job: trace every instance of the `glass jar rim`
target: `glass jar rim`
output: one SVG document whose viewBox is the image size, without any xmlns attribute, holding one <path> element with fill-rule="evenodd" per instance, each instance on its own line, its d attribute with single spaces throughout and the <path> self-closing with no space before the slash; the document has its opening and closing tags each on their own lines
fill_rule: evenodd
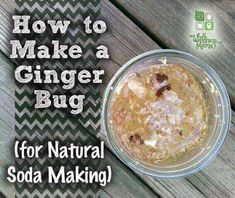
<svg viewBox="0 0 235 198">
<path fill-rule="evenodd" d="M 105 132 L 109 142 L 115 153 L 119 158 L 122 161 L 131 168 L 141 173 L 151 176 L 161 178 L 174 178 L 187 175 L 192 174 L 202 169 L 207 165 L 215 158 L 223 144 L 229 130 L 231 121 L 231 113 L 230 102 L 228 94 L 224 85 L 222 81 L 215 71 L 208 65 L 200 59 L 190 54 L 180 51 L 169 49 L 161 49 L 159 50 L 154 50 L 146 52 L 135 57 L 130 60 L 121 67 L 113 77 L 110 81 L 104 93 L 103 101 L 102 106 L 102 111 L 101 115 L 102 127 Z M 161 171 L 149 169 L 130 159 L 127 154 L 120 149 L 113 138 L 109 130 L 108 121 L 107 123 L 108 112 L 107 112 L 110 99 L 111 99 L 111 93 L 115 84 L 117 84 L 121 76 L 132 66 L 136 63 L 145 58 L 152 56 L 152 55 L 156 55 L 160 57 L 169 57 L 180 58 L 186 60 L 203 69 L 207 74 L 209 76 L 213 78 L 221 97 L 222 107 L 222 112 L 223 124 L 220 131 L 216 142 L 212 150 L 208 151 L 208 152 L 199 162 L 178 171 Z"/>
</svg>

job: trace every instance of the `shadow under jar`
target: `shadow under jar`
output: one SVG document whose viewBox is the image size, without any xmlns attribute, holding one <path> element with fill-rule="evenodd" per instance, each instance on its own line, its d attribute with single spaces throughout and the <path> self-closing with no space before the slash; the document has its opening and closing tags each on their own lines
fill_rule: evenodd
<svg viewBox="0 0 235 198">
<path fill-rule="evenodd" d="M 166 178 L 173 178 L 190 174 L 200 170 L 206 165 L 215 157 L 222 145 L 229 129 L 231 118 L 231 111 L 228 94 L 222 82 L 216 73 L 206 64 L 199 59 L 189 54 L 183 52 L 172 50 L 155 50 L 140 55 L 127 62 L 115 75 L 110 82 L 106 89 L 103 100 L 102 117 L 102 126 L 106 133 L 111 146 L 115 153 L 123 162 L 136 171 L 155 177 Z"/>
</svg>

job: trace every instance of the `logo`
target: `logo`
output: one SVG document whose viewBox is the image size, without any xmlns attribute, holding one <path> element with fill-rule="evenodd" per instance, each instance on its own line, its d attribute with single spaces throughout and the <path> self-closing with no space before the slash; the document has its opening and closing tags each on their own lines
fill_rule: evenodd
<svg viewBox="0 0 235 198">
<path fill-rule="evenodd" d="M 214 25 L 213 16 L 211 13 L 205 13 L 201 11 L 195 11 L 196 28 L 196 30 L 206 30 L 210 31 L 214 29 Z"/>
<path fill-rule="evenodd" d="M 211 34 L 213 34 L 215 30 L 215 23 L 213 13 L 196 10 L 194 16 L 195 23 L 194 30 L 195 34 L 190 35 L 190 36 L 195 44 L 196 49 L 202 49 L 200 50 L 207 49 L 215 49 L 218 45 L 222 43 L 222 42 L 217 39 L 212 37 Z"/>
</svg>

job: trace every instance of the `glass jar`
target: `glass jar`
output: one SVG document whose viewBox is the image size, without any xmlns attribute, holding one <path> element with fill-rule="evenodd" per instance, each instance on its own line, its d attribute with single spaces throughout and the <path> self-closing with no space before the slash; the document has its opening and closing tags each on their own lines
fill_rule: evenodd
<svg viewBox="0 0 235 198">
<path fill-rule="evenodd" d="M 208 65 L 198 58 L 194 56 L 184 52 L 173 50 L 154 50 L 142 54 L 132 59 L 122 66 L 118 72 L 113 77 L 109 83 L 104 94 L 102 109 L 102 127 L 105 132 L 111 147 L 120 160 L 121 160 L 127 165 L 134 170 L 147 175 L 159 178 L 174 178 L 191 174 L 200 170 L 210 163 L 214 157 L 215 158 L 224 142 L 226 136 L 229 130 L 231 119 L 231 109 L 228 94 L 222 81 L 213 69 Z M 206 135 L 198 147 L 192 150 L 186 155 L 184 155 L 175 161 L 155 164 L 148 164 L 138 159 L 129 153 L 125 151 L 125 149 L 115 137 L 111 121 L 111 111 L 114 92 L 125 78 L 142 68 L 157 64 L 176 64 L 180 65 L 193 74 L 201 84 L 204 94 L 207 106 L 208 106 L 208 130 Z"/>
</svg>

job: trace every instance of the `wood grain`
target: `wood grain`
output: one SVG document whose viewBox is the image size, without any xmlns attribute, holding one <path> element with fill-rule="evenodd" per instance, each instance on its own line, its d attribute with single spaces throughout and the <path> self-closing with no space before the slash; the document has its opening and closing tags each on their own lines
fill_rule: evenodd
<svg viewBox="0 0 235 198">
<path fill-rule="evenodd" d="M 235 162 L 235 158 L 233 158 L 235 139 L 234 140 L 235 129 L 233 123 L 228 137 L 219 155 L 209 167 L 192 176 L 175 180 L 156 180 L 152 178 L 139 175 L 147 184 L 159 194 L 164 197 L 186 197 L 190 194 L 191 197 L 221 197 L 222 195 L 226 197 L 231 197 L 235 196 L 234 188 L 235 184 L 235 170 L 232 164 Z M 123 31 L 134 24 L 130 21 L 111 4 L 107 1 L 104 1 L 102 9 L 102 16 L 109 25 L 108 25 L 111 30 L 115 29 L 117 31 L 113 31 L 108 35 L 104 35 L 102 42 L 111 48 L 112 54 L 118 54 L 118 56 L 112 56 L 106 65 L 105 62 L 101 63 L 106 70 L 106 81 L 108 82 L 118 68 L 118 66 L 122 66 L 126 61 L 126 54 L 129 53 L 129 59 L 135 56 L 134 49 L 138 52 L 137 54 L 150 50 L 154 48 L 159 48 L 159 46 L 154 46 L 155 41 L 151 40 L 153 44 L 149 44 L 149 37 L 140 30 L 131 32 L 132 36 L 123 42 L 123 45 L 117 45 L 117 41 L 123 37 Z M 137 50 L 133 44 L 140 31 L 141 33 L 141 38 L 139 42 L 143 48 L 139 48 L 139 44 L 134 44 L 138 46 Z M 105 138 L 105 133 L 101 136 Z M 125 26 L 122 21 L 126 22 Z M 129 28 L 130 32 L 133 28 Z M 120 58 L 124 56 L 124 60 Z M 233 114 L 233 120 L 235 115 Z M 224 158 L 226 155 L 227 159 Z"/>
<path fill-rule="evenodd" d="M 103 190 L 104 195 L 112 197 L 154 197 L 158 194 L 164 197 L 192 197 L 235 197 L 235 192 L 234 188 L 235 184 L 234 165 L 235 160 L 233 156 L 235 140 L 234 113 L 233 114 L 233 124 L 225 144 L 219 155 L 213 163 L 206 169 L 192 176 L 175 180 L 157 180 L 153 178 L 144 176 L 137 173 L 135 174 L 113 156 L 109 150 L 107 150 L 106 159 L 107 163 L 111 164 L 114 170 L 114 175 L 112 183 Z M 108 23 L 109 31 L 100 40 L 100 42 L 108 46 L 110 50 L 110 60 L 100 62 L 100 65 L 105 69 L 106 73 L 105 82 L 107 83 L 114 74 L 126 61 L 139 54 L 149 50 L 161 48 L 136 25 L 109 2 L 105 0 L 102 4 L 101 17 Z M 1 109 L 0 119 L 6 124 L 1 127 L 13 126 L 14 117 L 8 124 L 8 118 L 13 116 L 14 107 L 11 102 L 10 102 L 7 111 L 2 108 Z M 1 100 L 3 101 L 14 101 L 14 97 L 10 92 L 14 93 L 14 89 L 7 85 L 15 84 L 8 79 L 9 76 L 1 80 L 7 82 L 3 89 L 1 85 L 0 87 L 4 90 L 6 96 Z M 3 43 L 8 43 L 10 36 L 9 30 L 0 28 L 0 30 L 4 32 Z M 3 12 L 9 17 L 11 13 L 11 9 L 9 7 L 14 4 L 11 2 L 5 2 L 7 7 Z M 6 55 L 9 45 L 8 44 L 1 48 Z M 5 59 L 4 67 L 11 64 L 9 60 Z M 4 18 L 6 24 L 10 25 L 10 19 Z M 100 138 L 105 138 L 104 134 L 100 134 Z M 0 187 L 6 194 L 9 189 L 4 191 L 5 190 Z M 13 74 L 9 69 L 8 75 Z M 7 131 L 3 131 L 3 135 L 8 132 Z M 156 193 L 155 195 L 152 191 Z"/>
<path fill-rule="evenodd" d="M 235 76 L 234 78 L 235 67 L 235 1 L 217 1 L 199 0 L 195 1 L 181 0 L 153 0 L 111 0 L 134 21 L 140 25 L 155 41 L 160 41 L 164 48 L 171 48 L 180 50 L 191 53 L 194 55 L 199 57 L 211 66 L 219 75 L 225 83 L 230 96 L 232 105 L 235 106 Z M 222 45 L 214 50 L 196 50 L 189 35 L 191 35 L 194 31 L 193 23 L 194 17 L 194 13 L 196 9 L 207 10 L 214 14 L 215 20 L 216 38 L 222 41 Z"/>
<path fill-rule="evenodd" d="M 13 185 L 6 182 L 5 172 L 7 166 L 14 164 L 14 161 L 12 157 L 9 157 L 9 153 L 11 153 L 12 148 L 12 144 L 14 140 L 15 136 L 14 125 L 15 127 L 14 112 L 15 107 L 14 104 L 15 103 L 14 96 L 15 92 L 14 67 L 12 62 L 7 57 L 9 54 L 9 41 L 11 37 L 11 31 L 7 28 L 3 27 L 10 25 L 11 21 L 11 16 L 14 12 L 14 6 L 15 6 L 13 2 L 5 2 L 7 7 L 7 11 L 2 7 L 0 7 L 0 14 L 3 23 L 0 24 L 1 38 L 1 43 L 6 43 L 6 45 L 1 45 L 0 60 L 1 75 L 0 80 L 0 128 L 0 147 L 1 151 L 0 158 L 0 191 L 7 197 L 14 197 L 14 183 Z M 150 189 L 144 182 L 123 164 L 107 149 L 105 151 L 106 156 L 103 162 L 104 163 L 111 165 L 114 176 L 111 183 L 104 189 L 101 190 L 102 194 L 102 197 L 112 197 L 113 194 L 122 197 L 126 196 L 131 197 L 144 197 L 146 194 L 152 197 L 156 196 L 155 192 Z M 92 135 L 90 138 L 94 138 Z M 138 191 L 135 189 L 138 188 Z M 1 15 L 3 13 L 5 15 Z"/>
<path fill-rule="evenodd" d="M 12 149 L 12 144 L 14 140 L 15 136 L 14 125 L 14 102 L 14 93 L 13 89 L 15 84 L 13 76 L 14 72 L 12 63 L 8 60 L 0 53 L 0 62 L 0 66 L 4 75 L 1 76 L 1 81 L 8 83 L 8 86 L 0 86 L 0 97 L 4 96 L 4 99 L 0 101 L 1 104 L 5 103 L 6 105 L 0 106 L 0 145 L 1 152 L 0 157 L 0 176 L 1 180 L 0 185 L 0 191 L 8 197 L 14 197 L 13 194 L 14 185 L 10 184 L 6 182 L 5 173 L 5 168 L 10 165 L 14 164 L 14 158 L 9 156 L 9 152 L 13 157 Z M 116 157 L 114 157 L 110 151 L 106 149 L 105 152 L 106 156 L 103 162 L 104 163 L 111 165 L 113 171 L 115 176 L 114 176 L 111 184 L 109 184 L 106 190 L 106 194 L 111 194 L 113 193 L 121 196 L 126 194 L 127 195 L 132 195 L 136 197 L 142 197 L 146 194 L 153 196 L 155 196 L 155 193 L 131 171 L 126 168 Z M 4 71 L 10 71 L 7 75 Z M 140 190 L 136 192 L 135 188 L 137 188 Z M 122 178 L 125 178 L 125 182 L 123 182 Z M 123 186 L 124 183 L 130 184 Z M 90 135 L 90 138 L 94 138 L 94 137 Z M 122 188 L 122 191 L 118 190 Z"/>
</svg>

